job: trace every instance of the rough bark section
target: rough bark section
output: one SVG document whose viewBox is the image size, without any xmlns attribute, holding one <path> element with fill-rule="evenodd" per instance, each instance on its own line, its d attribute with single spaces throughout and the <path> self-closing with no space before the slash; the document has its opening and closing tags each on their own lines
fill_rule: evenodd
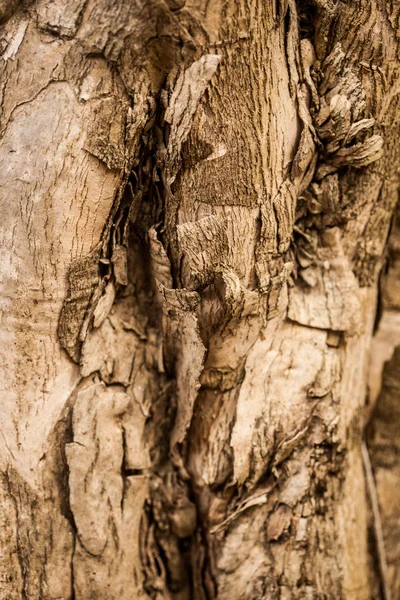
<svg viewBox="0 0 400 600">
<path fill-rule="evenodd" d="M 389 598 L 395 598 L 399 596 L 400 591 L 398 538 L 399 512 L 397 499 L 400 476 L 398 463 L 399 449 L 398 441 L 400 424 L 399 406 L 399 358 L 400 326 L 398 285 L 399 277 L 398 245 L 399 239 L 399 218 L 397 209 L 393 222 L 388 247 L 387 262 L 380 278 L 379 319 L 372 349 L 370 376 L 370 415 L 367 440 L 372 468 L 375 488 L 378 504 L 378 524 L 371 520 L 371 537 L 374 541 L 375 551 L 380 561 L 380 572 Z"/>
<path fill-rule="evenodd" d="M 398 598 L 400 591 L 400 580 L 399 576 L 400 558 L 398 541 L 400 533 L 399 526 L 398 488 L 400 479 L 400 472 L 398 461 L 400 450 L 398 441 L 400 424 L 399 405 L 399 370 L 400 350 L 397 346 L 390 361 L 386 363 L 383 373 L 382 387 L 369 427 L 368 443 L 378 499 L 383 532 L 384 551 L 388 569 L 385 574 L 392 598 Z"/>
<path fill-rule="evenodd" d="M 361 453 L 368 358 L 375 308 L 376 280 L 396 196 L 397 176 L 394 172 L 395 135 L 385 129 L 389 112 L 398 121 L 397 99 L 389 84 L 376 83 L 376 70 L 386 70 L 388 79 L 395 79 L 399 65 L 391 53 L 396 45 L 381 4 L 354 3 L 335 9 L 319 2 L 314 13 L 315 34 L 298 39 L 296 7 L 291 3 L 274 6 L 249 2 L 199 13 L 209 36 L 206 50 L 215 50 L 222 59 L 196 114 L 186 143 L 182 147 L 182 163 L 167 193 L 165 246 L 169 248 L 175 283 L 182 289 L 196 291 L 202 299 L 195 310 L 207 352 L 186 444 L 186 460 L 202 528 L 202 546 L 194 537 L 194 598 L 283 598 L 326 597 L 367 599 L 371 597 L 368 574 L 367 506 Z M 354 36 L 347 28 L 352 19 L 371 34 L 372 10 L 377 17 L 381 34 L 391 47 L 384 56 L 379 45 L 350 47 Z M 376 67 L 365 70 L 363 52 Z M 297 281 L 286 281 L 295 266 Z M 252 91 L 243 102 L 242 87 Z M 273 81 L 276 71 L 286 75 Z"/>
<path fill-rule="evenodd" d="M 134 198 L 123 192 L 142 143 L 141 136 L 154 107 L 154 97 L 168 72 L 194 50 L 189 35 L 164 2 L 128 3 L 78 1 L 49 3 L 41 0 L 33 3 L 3 3 L 1 41 L 1 200 L 4 216 L 1 237 L 1 373 L 2 391 L 1 432 L 2 505 L 8 524 L 2 532 L 1 592 L 13 598 L 46 599 L 54 598 L 127 597 L 144 595 L 139 554 L 139 537 L 142 508 L 148 493 L 149 448 L 154 448 L 152 458 L 157 465 L 166 447 L 157 441 L 164 436 L 165 408 L 168 404 L 163 374 L 153 385 L 154 374 L 161 367 L 156 320 L 141 315 L 142 298 L 153 297 L 146 273 L 139 267 L 143 283 L 129 287 L 126 261 L 129 224 L 137 216 L 139 191 L 135 182 Z M 109 469 L 107 448 L 121 472 L 108 479 L 95 461 L 96 446 L 87 445 L 96 485 L 84 492 L 85 455 L 75 452 L 78 442 L 70 439 L 72 425 L 58 426 L 73 405 L 74 435 L 79 437 L 81 397 L 77 401 L 74 391 L 100 383 L 123 385 L 129 399 L 123 415 L 123 436 L 90 439 L 101 446 L 102 469 Z M 106 561 L 85 551 L 85 508 L 89 509 L 98 491 L 100 505 L 95 525 L 106 522 Z M 153 419 L 155 430 L 143 439 L 151 405 L 159 414 Z M 63 447 L 68 442 L 72 514 L 68 502 L 67 467 Z M 118 497 L 120 508 L 111 503 L 115 527 L 103 502 Z M 93 410 L 88 429 L 103 422 L 100 414 Z M 111 309 L 117 291 L 123 296 L 118 309 Z M 140 260 L 147 260 L 138 244 Z"/>
<path fill-rule="evenodd" d="M 148 494 L 147 476 L 142 474 L 137 477 L 124 475 L 123 416 L 128 410 L 131 399 L 122 386 L 106 387 L 104 383 L 97 383 L 78 393 L 73 412 L 73 441 L 66 445 L 66 453 L 69 469 L 70 504 L 77 532 L 77 538 L 73 563 L 75 597 L 88 598 L 131 598 L 134 590 L 133 581 L 139 591 L 143 586 L 143 576 L 140 564 L 139 549 L 140 522 L 144 502 Z"/>
<path fill-rule="evenodd" d="M 398 188 L 398 37 L 393 27 L 398 15 L 391 3 L 360 1 L 350 3 L 264 2 L 120 2 L 39 2 L 25 8 L 12 2 L 6 7 L 1 42 L 3 77 L 0 156 L 4 211 L 2 278 L 4 283 L 1 364 L 7 372 L 2 413 L 2 501 L 8 516 L 0 540 L 7 549 L 0 563 L 0 580 L 10 598 L 65 598 L 248 599 L 345 598 L 369 600 L 366 496 L 361 455 L 368 360 L 375 310 L 376 284 Z"/>
</svg>

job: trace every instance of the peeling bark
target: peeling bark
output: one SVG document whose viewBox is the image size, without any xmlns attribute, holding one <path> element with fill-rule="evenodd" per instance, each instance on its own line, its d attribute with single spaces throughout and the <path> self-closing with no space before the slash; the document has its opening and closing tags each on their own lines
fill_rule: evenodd
<svg viewBox="0 0 400 600">
<path fill-rule="evenodd" d="M 4 218 L 1 236 L 1 366 L 2 396 L 0 450 L 2 526 L 0 530 L 0 593 L 6 599 L 105 599 L 233 600 L 321 598 L 367 600 L 398 593 L 395 529 L 395 385 L 389 368 L 373 419 L 369 443 L 380 514 L 370 512 L 371 488 L 364 475 L 368 372 L 377 310 L 378 285 L 399 187 L 399 63 L 398 7 L 383 0 L 333 3 L 327 0 L 219 2 L 146 0 L 140 1 L 0 2 L 1 106 L 0 184 Z M 367 534 L 376 518 L 382 520 L 383 546 Z M 387 556 L 389 582 L 382 566 L 382 549 Z M 388 286 L 392 304 L 398 301 L 394 284 Z"/>
</svg>

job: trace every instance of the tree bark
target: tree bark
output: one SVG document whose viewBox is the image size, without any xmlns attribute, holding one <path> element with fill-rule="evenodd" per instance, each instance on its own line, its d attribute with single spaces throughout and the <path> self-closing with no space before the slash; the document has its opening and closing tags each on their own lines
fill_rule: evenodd
<svg viewBox="0 0 400 600">
<path fill-rule="evenodd" d="M 243 1 L 120 0 L 22 1 L 0 1 L 2 76 L 0 183 L 3 220 L 1 231 L 1 469 L 0 597 L 9 600 L 169 599 L 180 600 L 332 599 L 365 600 L 398 596 L 398 554 L 391 536 L 396 470 L 388 483 L 376 432 L 395 414 L 396 385 L 384 383 L 369 435 L 372 466 L 368 471 L 364 431 L 369 412 L 367 390 L 370 356 L 378 305 L 378 286 L 399 184 L 399 7 L 388 0 Z M 389 433 L 391 465 L 397 455 L 394 429 Z"/>
<path fill-rule="evenodd" d="M 400 329 L 399 275 L 399 242 L 400 238 L 399 219 L 399 207 L 394 216 L 388 244 L 386 265 L 382 271 L 379 288 L 380 294 L 381 316 L 372 349 L 370 396 L 370 417 L 367 432 L 367 438 L 371 467 L 370 472 L 374 485 L 375 518 L 372 527 L 375 531 L 375 537 L 377 541 L 378 557 L 388 598 L 398 598 L 400 591 L 400 558 L 398 545 L 399 533 L 399 509 L 397 501 L 400 476 L 398 460 L 399 450 L 400 417 L 398 406 L 399 386 Z"/>
</svg>

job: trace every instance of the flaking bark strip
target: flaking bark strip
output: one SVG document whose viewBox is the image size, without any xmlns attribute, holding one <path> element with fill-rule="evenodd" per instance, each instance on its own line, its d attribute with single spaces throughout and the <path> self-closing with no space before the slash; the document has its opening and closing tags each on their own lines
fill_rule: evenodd
<svg viewBox="0 0 400 600">
<path fill-rule="evenodd" d="M 103 307 L 107 306 L 107 311 L 100 319 L 104 320 L 113 305 L 109 301 L 111 297 L 110 292 L 114 290 L 113 282 L 119 286 L 124 286 L 128 285 L 127 260 L 127 234 L 129 225 L 137 218 L 140 204 L 143 198 L 140 175 L 143 165 L 140 161 L 135 176 L 137 184 L 134 190 L 126 174 L 122 180 L 116 192 L 114 203 L 112 208 L 100 242 L 96 250 L 87 257 L 80 258 L 71 264 L 69 274 L 69 288 L 68 295 L 64 301 L 59 320 L 58 332 L 60 343 L 74 361 L 79 363 L 81 355 L 81 347 L 91 326 L 99 326 L 100 322 L 96 316 L 97 325 L 93 323 L 94 313 L 104 312 Z"/>
<path fill-rule="evenodd" d="M 221 60 L 220 56 L 213 54 L 208 54 L 203 56 L 198 60 L 193 62 L 186 70 L 182 70 L 178 75 L 177 79 L 173 86 L 172 93 L 164 117 L 166 123 L 169 123 L 170 127 L 167 151 L 168 156 L 167 165 L 168 177 L 167 182 L 170 186 L 175 178 L 177 170 L 179 169 L 181 156 L 181 148 L 189 133 L 192 126 L 193 119 L 199 103 L 205 91 Z"/>
<path fill-rule="evenodd" d="M 340 193 L 336 171 L 345 166 L 361 168 L 381 159 L 383 151 L 383 139 L 379 134 L 370 135 L 375 122 L 372 118 L 364 118 L 365 108 L 365 93 L 360 80 L 348 63 L 340 44 L 336 44 L 333 50 L 321 64 L 317 61 L 311 69 L 311 83 L 318 92 L 318 102 L 312 105 L 313 124 L 322 148 L 318 154 L 318 161 L 314 179 L 302 193 L 297 209 L 297 226 L 305 235 L 298 239 L 297 246 L 300 281 L 290 291 L 289 318 L 302 324 L 355 334 L 360 308 L 358 283 L 352 271 L 352 265 L 344 253 L 340 231 L 335 225 L 340 225 L 347 219 L 340 206 Z M 314 304 L 318 296 L 318 309 Z"/>
<path fill-rule="evenodd" d="M 76 260 L 71 266 L 69 272 L 69 295 L 64 301 L 59 320 L 58 329 L 58 335 L 61 344 L 75 362 L 79 362 L 81 342 L 80 336 L 82 327 L 90 305 L 91 300 L 100 283 L 99 270 L 100 249 L 96 249 L 92 254 L 87 257 Z"/>
<path fill-rule="evenodd" d="M 103 498 L 122 482 L 121 506 L 110 516 L 106 549 L 101 556 L 91 556 L 78 542 L 74 560 L 76 597 L 146 596 L 141 585 L 143 568 L 149 597 L 241 599 L 310 597 L 328 593 L 331 598 L 342 598 L 349 589 L 369 597 L 362 534 L 365 522 L 363 478 L 360 474 L 359 414 L 362 410 L 370 316 L 373 311 L 373 290 L 362 290 L 360 309 L 361 332 L 336 331 L 334 342 L 327 330 L 287 320 L 287 286 L 300 242 L 291 243 L 295 208 L 311 180 L 319 205 L 336 214 L 331 198 L 347 184 L 366 186 L 348 228 L 338 221 L 322 222 L 322 229 L 340 228 L 343 254 L 350 263 L 355 232 L 362 231 L 361 203 L 367 212 L 375 207 L 368 179 L 371 169 L 360 169 L 356 176 L 343 167 L 317 181 L 314 175 L 317 154 L 331 156 L 365 140 L 371 124 L 357 118 L 340 147 L 333 141 L 321 146 L 309 108 L 310 97 L 317 107 L 312 71 L 316 60 L 310 44 L 299 42 L 296 4 L 292 1 L 279 3 L 228 3 L 222 12 L 197 10 L 172 2 L 173 16 L 163 2 L 142 3 L 138 23 L 134 4 L 113 7 L 90 1 L 78 41 L 103 56 L 92 61 L 112 66 L 141 113 L 149 90 L 158 90 L 172 65 L 176 82 L 186 69 L 174 65 L 187 50 L 178 21 L 186 23 L 204 53 L 215 46 L 223 60 L 190 119 L 190 131 L 171 170 L 174 181 L 168 186 L 168 166 L 147 145 L 140 166 L 132 161 L 139 185 L 134 185 L 135 209 L 122 197 L 125 179 L 118 193 L 103 235 L 102 282 L 111 275 L 97 308 L 90 305 L 78 336 L 82 339 L 93 313 L 99 326 L 86 335 L 85 369 L 92 382 L 101 378 L 108 383 L 105 396 L 122 389 L 134 404 L 102 430 L 109 406 L 96 396 L 97 412 L 79 397 L 90 430 L 89 451 L 96 464 L 87 479 L 98 476 L 100 490 L 93 494 L 102 506 L 95 518 L 103 519 Z M 381 75 L 391 82 L 397 68 L 393 39 L 363 47 L 348 26 L 352 9 L 366 18 L 359 28 L 363 35 L 388 27 L 388 21 L 376 6 L 377 20 L 362 2 L 336 4 L 335 27 L 327 28 L 330 2 L 319 0 L 313 13 L 319 38 L 326 34 L 326 42 L 317 45 L 318 54 L 339 35 L 353 60 L 359 52 L 382 61 L 380 71 L 365 80 L 379 92 Z M 203 266 L 186 240 L 174 255 L 176 225 L 200 228 L 210 218 L 223 221 L 229 247 L 213 270 L 208 267 L 216 241 L 205 236 L 201 247 L 211 251 Z M 161 257 L 149 257 L 143 243 L 153 224 L 172 263 L 176 289 L 158 284 L 159 298 L 148 281 L 148 263 Z M 136 221 L 130 244 L 143 244 L 128 273 L 135 283 L 122 293 L 106 316 L 118 276 L 111 272 L 113 250 L 126 246 L 126 232 L 131 220 Z M 68 596 L 70 575 L 62 591 L 47 580 L 47 564 L 56 565 L 51 556 L 29 552 L 38 527 L 26 528 L 30 585 L 49 585 L 52 597 Z M 50 380 L 42 379 L 37 389 L 30 388 L 16 409 L 22 434 L 26 407 L 46 418 L 61 394 L 61 385 L 41 414 Z M 104 194 L 108 200 L 114 198 L 115 170 L 106 168 L 116 146 L 97 148 L 93 138 L 94 153 L 84 152 L 85 161 L 109 178 Z M 301 247 L 301 267 L 312 266 L 324 237 L 318 225 L 295 233 L 311 245 Z M 334 274 L 322 280 L 334 297 L 342 266 L 348 267 L 340 251 Z M 59 39 L 49 43 L 42 30 L 35 44 L 47 56 L 65 42 Z M 377 104 L 395 105 L 395 88 L 370 99 Z M 167 458 L 171 431 L 181 440 L 171 463 Z M 169 282 L 164 253 L 153 271 Z M 24 85 L 13 85 L 11 67 L 4 92 L 26 89 Z M 68 173 L 68 185 L 75 194 L 72 205 L 83 196 Z M 169 127 L 155 117 L 167 149 Z M 163 306 L 165 340 L 159 334 L 159 301 Z M 380 164 L 384 178 L 399 179 L 386 163 Z M 84 224 L 74 222 L 69 235 L 86 234 Z M 81 106 L 86 106 L 90 80 L 80 90 Z M 364 161 L 368 146 L 356 148 L 355 161 Z M 331 261 L 335 247 L 333 240 L 322 244 Z M 12 178 L 12 193 L 19 187 L 20 167 Z M 59 3 L 58 24 L 69 14 Z M 88 189 L 103 189 L 92 184 L 93 171 L 88 170 Z M 27 515 L 32 513 L 30 498 L 22 500 Z M 308 271 L 303 280 L 314 283 L 318 276 Z M 15 157 L 6 145 L 6 166 Z M 76 463 L 71 466 L 78 481 L 82 475 Z M 326 359 L 327 344 L 337 360 Z M 371 142 L 373 153 L 380 152 L 376 139 Z M 123 457 L 119 474 L 114 468 L 122 453 Z M 189 462 L 191 478 L 182 483 Z M 74 103 L 63 99 L 66 114 Z M 209 529 L 225 523 L 213 536 Z M 204 125 L 212 143 L 202 137 Z M 149 122 L 148 139 L 152 145 L 152 126 Z M 395 130 L 396 111 L 389 116 Z M 280 451 L 282 460 L 270 470 Z M 61 147 L 68 128 L 62 127 Z M 149 474 L 154 485 L 143 485 Z M 90 215 L 97 213 L 97 196 Z M 101 139 L 108 128 L 99 127 Z M 48 502 L 44 511 L 55 512 Z M 383 191 L 382 204 L 390 201 Z M 129 131 L 123 142 L 131 144 Z M 319 289 L 310 285 L 310 296 Z M 17 68 L 17 80 L 25 74 Z"/>
</svg>

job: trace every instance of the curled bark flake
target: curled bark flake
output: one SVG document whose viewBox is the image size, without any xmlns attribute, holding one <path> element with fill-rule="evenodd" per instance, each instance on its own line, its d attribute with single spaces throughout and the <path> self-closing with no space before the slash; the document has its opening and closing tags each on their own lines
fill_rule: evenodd
<svg viewBox="0 0 400 600">
<path fill-rule="evenodd" d="M 167 254 L 162 244 L 158 238 L 156 229 L 153 225 L 148 233 L 149 245 L 151 261 L 152 274 L 156 281 L 164 287 L 171 289 L 173 286 L 173 282 L 171 272 L 171 265 Z"/>
<path fill-rule="evenodd" d="M 337 44 L 332 52 L 321 64 L 320 71 L 316 73 L 320 98 L 319 110 L 314 114 L 314 122 L 316 131 L 323 144 L 324 150 L 316 175 L 317 181 L 344 166 L 359 168 L 369 165 L 383 156 L 383 138 L 378 134 L 366 137 L 375 123 L 374 119 L 361 118 L 365 110 L 365 93 L 361 82 L 347 63 L 346 58 L 341 46 Z"/>
<path fill-rule="evenodd" d="M 359 168 L 364 167 L 378 160 L 383 156 L 383 138 L 379 135 L 373 135 L 364 142 L 361 142 L 348 147 L 341 148 L 336 152 L 334 154 L 330 160 L 330 164 L 336 167 L 351 166 L 354 168 Z M 319 175 L 317 171 L 317 179 Z"/>
<path fill-rule="evenodd" d="M 128 277 L 127 254 L 127 250 L 125 246 L 120 245 L 116 245 L 113 250 L 111 260 L 112 265 L 116 283 L 123 286 L 128 286 Z"/>
<path fill-rule="evenodd" d="M 258 492 L 244 498 L 244 500 L 240 502 L 239 506 L 225 519 L 210 529 L 210 534 L 215 534 L 225 529 L 244 512 L 253 507 L 262 505 L 267 503 L 270 494 L 276 484 L 275 482 L 271 482 L 259 487 Z"/>
<path fill-rule="evenodd" d="M 110 282 L 106 285 L 104 293 L 101 297 L 93 312 L 93 326 L 96 328 L 100 326 L 108 315 L 111 309 L 114 302 L 116 293 L 114 283 Z"/>
<path fill-rule="evenodd" d="M 217 68 L 222 57 L 214 54 L 208 54 L 203 56 L 198 60 L 192 63 L 190 67 L 180 73 L 175 83 L 169 103 L 164 116 L 165 121 L 170 124 L 170 128 L 167 151 L 168 155 L 168 183 L 169 185 L 174 181 L 179 164 L 182 145 L 189 134 L 194 116 L 201 98 Z"/>
<path fill-rule="evenodd" d="M 79 259 L 72 263 L 69 273 L 69 293 L 63 304 L 59 319 L 58 330 L 59 339 L 61 344 L 75 362 L 78 362 L 80 357 L 81 335 L 83 325 L 89 309 L 92 298 L 100 283 L 98 268 L 100 254 L 100 250 L 96 249 L 92 254 L 86 257 Z"/>
<path fill-rule="evenodd" d="M 201 339 L 197 316 L 193 309 L 200 299 L 198 295 L 194 296 L 192 292 L 187 297 L 182 290 L 164 290 L 164 309 L 165 313 L 163 321 L 164 337 L 166 347 L 165 354 L 168 364 L 174 356 L 177 387 L 177 410 L 174 425 L 170 439 L 170 452 L 173 463 L 179 467 L 183 475 L 186 473 L 184 466 L 180 445 L 184 442 L 192 418 L 194 405 L 200 386 L 200 378 L 203 368 L 206 353 L 206 349 Z M 175 305 L 175 309 L 171 310 L 171 300 Z"/>
</svg>

